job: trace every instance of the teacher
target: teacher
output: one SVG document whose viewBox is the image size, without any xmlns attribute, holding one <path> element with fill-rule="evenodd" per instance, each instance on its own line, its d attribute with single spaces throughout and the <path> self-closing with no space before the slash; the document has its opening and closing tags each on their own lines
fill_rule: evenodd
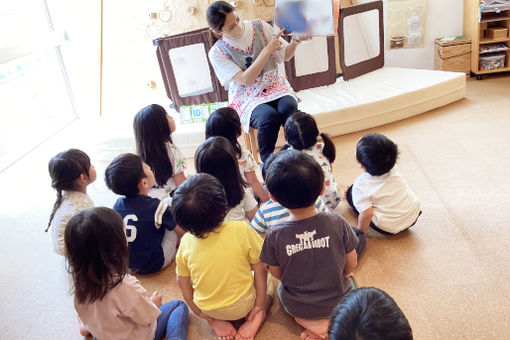
<svg viewBox="0 0 510 340">
<path fill-rule="evenodd" d="M 284 29 L 274 36 L 272 26 L 262 20 L 241 21 L 234 11 L 234 7 L 225 1 L 216 1 L 207 8 L 207 20 L 214 36 L 217 40 L 208 53 L 210 62 L 221 84 L 228 87 L 229 106 L 238 112 L 244 131 L 248 133 L 250 126 L 258 130 L 258 142 L 260 157 L 263 162 L 274 151 L 280 126 L 284 125 L 287 118 L 297 110 L 297 98 L 284 73 L 279 70 L 279 66 L 293 57 L 297 46 L 302 40 L 308 40 L 311 36 L 294 36 L 290 43 L 281 38 Z"/>
</svg>

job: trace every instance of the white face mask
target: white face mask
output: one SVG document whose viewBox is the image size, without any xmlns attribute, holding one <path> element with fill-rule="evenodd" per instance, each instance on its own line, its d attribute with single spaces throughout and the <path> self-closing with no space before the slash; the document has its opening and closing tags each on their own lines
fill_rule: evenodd
<svg viewBox="0 0 510 340">
<path fill-rule="evenodd" d="M 227 37 L 231 39 L 240 39 L 244 31 L 244 24 L 242 23 L 238 23 L 229 33 Z M 242 24 L 242 28 L 241 26 Z"/>
</svg>

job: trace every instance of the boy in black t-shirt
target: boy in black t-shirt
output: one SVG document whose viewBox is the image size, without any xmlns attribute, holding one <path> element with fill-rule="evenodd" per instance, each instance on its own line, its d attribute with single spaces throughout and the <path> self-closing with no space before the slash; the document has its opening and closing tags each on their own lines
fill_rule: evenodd
<svg viewBox="0 0 510 340">
<path fill-rule="evenodd" d="M 263 246 L 260 259 L 267 264 L 272 275 L 281 280 L 278 290 L 281 305 L 305 329 L 301 339 L 321 339 L 327 336 L 329 323 L 328 319 L 335 306 L 353 285 L 353 279 L 347 277 L 357 265 L 356 247 L 358 240 L 352 229 L 339 214 L 319 212 L 315 207 L 315 202 L 323 189 L 324 176 L 320 165 L 311 157 L 299 151 L 292 150 L 279 155 L 268 168 L 266 178 L 266 184 L 272 199 L 288 209 L 290 213 L 289 219 L 268 230 Z"/>
<path fill-rule="evenodd" d="M 154 174 L 148 165 L 137 155 L 126 153 L 118 156 L 112 161 L 105 171 L 105 180 L 107 185 L 114 193 L 125 196 L 118 199 L 112 208 L 123 217 L 129 249 L 129 268 L 138 274 L 147 274 L 156 272 L 170 264 L 175 254 L 178 238 L 178 234 L 182 235 L 185 231 L 177 227 L 169 206 L 156 198 L 149 197 L 148 193 L 155 183 Z"/>
</svg>

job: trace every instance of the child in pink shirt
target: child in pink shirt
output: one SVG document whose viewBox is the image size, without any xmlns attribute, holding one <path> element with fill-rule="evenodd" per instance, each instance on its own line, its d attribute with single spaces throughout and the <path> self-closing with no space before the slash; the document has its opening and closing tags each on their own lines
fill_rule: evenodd
<svg viewBox="0 0 510 340">
<path fill-rule="evenodd" d="M 85 336 L 91 333 L 98 340 L 107 339 L 111 340 L 122 339 L 158 340 L 162 338 L 169 339 L 187 339 L 188 307 L 182 301 L 176 300 L 163 304 L 161 296 L 155 291 L 150 298 L 146 291 L 135 277 L 128 274 L 128 247 L 122 219 L 113 209 L 99 207 L 81 211 L 72 218 L 67 225 L 64 238 L 70 268 L 74 286 L 74 304 L 79 317 L 81 334 Z"/>
</svg>

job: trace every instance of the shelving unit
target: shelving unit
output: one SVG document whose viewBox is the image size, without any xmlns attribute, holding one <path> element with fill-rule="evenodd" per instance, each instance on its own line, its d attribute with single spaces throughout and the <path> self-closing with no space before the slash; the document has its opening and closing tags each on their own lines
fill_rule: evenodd
<svg viewBox="0 0 510 340">
<path fill-rule="evenodd" d="M 490 74 L 510 71 L 510 10 L 509 6 L 503 6 L 498 9 L 493 9 L 490 11 L 480 11 L 482 0 L 464 0 L 464 36 L 471 38 L 471 73 L 475 75 L 477 79 L 481 80 L 485 74 Z M 480 57 L 485 58 L 491 56 L 504 55 L 504 63 L 502 68 L 487 70 L 480 68 Z M 506 37 L 502 37 L 493 39 L 487 36 L 487 28 L 498 27 L 507 28 Z M 507 49 L 502 51 L 490 51 L 480 52 L 480 45 L 487 45 L 490 44 L 501 44 L 505 45 Z"/>
</svg>

